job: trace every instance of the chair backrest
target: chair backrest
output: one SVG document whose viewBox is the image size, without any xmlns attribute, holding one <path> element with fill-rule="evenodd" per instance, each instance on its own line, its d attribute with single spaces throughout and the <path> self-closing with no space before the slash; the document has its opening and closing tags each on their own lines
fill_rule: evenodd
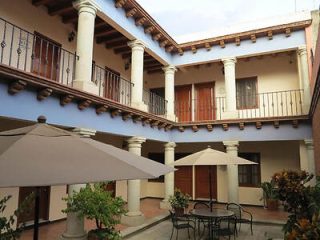
<svg viewBox="0 0 320 240">
<path fill-rule="evenodd" d="M 196 202 L 194 205 L 194 209 L 205 209 L 209 208 L 209 205 L 207 203 L 203 202 Z"/>
<path fill-rule="evenodd" d="M 233 203 L 229 203 L 226 205 L 226 209 L 229 210 L 233 211 L 237 219 L 241 219 L 242 213 L 242 208 L 239 204 Z"/>
<path fill-rule="evenodd" d="M 177 217 L 175 216 L 175 212 L 174 214 L 170 209 L 169 211 L 171 219 L 172 222 L 174 227 L 178 225 Z"/>
</svg>

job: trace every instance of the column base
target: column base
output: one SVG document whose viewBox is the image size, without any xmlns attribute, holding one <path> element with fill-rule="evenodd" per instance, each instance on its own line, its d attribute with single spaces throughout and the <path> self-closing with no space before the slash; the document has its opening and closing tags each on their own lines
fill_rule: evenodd
<svg viewBox="0 0 320 240">
<path fill-rule="evenodd" d="M 131 105 L 131 107 L 147 112 L 148 112 L 148 105 L 147 105 L 143 102 L 132 102 Z"/>
<path fill-rule="evenodd" d="M 167 114 L 166 118 L 171 121 L 172 121 L 176 122 L 177 120 L 177 118 L 175 114 Z"/>
<path fill-rule="evenodd" d="M 222 115 L 222 119 L 226 120 L 227 119 L 237 119 L 238 117 L 238 112 L 236 111 L 230 111 L 226 112 L 223 112 Z"/>
<path fill-rule="evenodd" d="M 139 213 L 137 212 L 128 212 L 127 214 L 122 216 L 121 219 L 121 223 L 128 226 L 138 226 L 143 224 L 145 219 L 144 215 L 140 212 L 139 211 L 140 215 L 133 215 Z"/>
<path fill-rule="evenodd" d="M 66 226 L 67 228 L 65 232 L 61 235 L 59 239 L 62 240 L 86 240 L 87 238 L 87 234 L 85 230 L 84 229 L 84 219 L 79 217 L 76 213 L 75 213 L 69 212 L 71 213 L 67 213 L 67 221 Z"/>
<path fill-rule="evenodd" d="M 165 199 L 161 201 L 160 204 L 160 209 L 164 209 L 169 210 L 171 209 L 171 206 L 169 202 L 167 202 L 169 201 Z"/>
<path fill-rule="evenodd" d="M 87 234 L 85 233 L 86 234 L 73 235 L 69 235 L 66 233 L 62 234 L 59 238 L 59 240 L 87 240 Z"/>
<path fill-rule="evenodd" d="M 94 94 L 99 95 L 99 87 L 92 82 L 90 81 L 91 82 L 86 81 L 74 80 L 72 85 L 73 85 L 74 88 L 84 91 Z"/>
</svg>

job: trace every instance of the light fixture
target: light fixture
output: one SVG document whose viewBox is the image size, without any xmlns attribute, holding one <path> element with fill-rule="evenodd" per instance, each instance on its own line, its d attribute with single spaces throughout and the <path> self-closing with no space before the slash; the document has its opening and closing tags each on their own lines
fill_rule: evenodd
<svg viewBox="0 0 320 240">
<path fill-rule="evenodd" d="M 130 66 L 131 63 L 129 58 L 125 63 L 124 68 L 126 70 L 128 70 Z"/>
<path fill-rule="evenodd" d="M 75 36 L 75 32 L 73 31 L 71 31 L 68 35 L 68 41 L 71 42 L 74 40 Z"/>
</svg>

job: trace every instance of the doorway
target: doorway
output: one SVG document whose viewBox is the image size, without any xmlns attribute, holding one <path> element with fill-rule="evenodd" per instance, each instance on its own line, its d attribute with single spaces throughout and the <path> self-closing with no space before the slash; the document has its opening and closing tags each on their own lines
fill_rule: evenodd
<svg viewBox="0 0 320 240">
<path fill-rule="evenodd" d="M 180 122 L 188 122 L 192 121 L 192 97 L 191 93 L 192 91 L 192 86 L 190 85 L 186 85 L 184 86 L 179 86 L 175 87 L 175 113 L 178 118 L 179 123 Z"/>
<path fill-rule="evenodd" d="M 211 83 L 206 83 L 196 84 L 195 87 L 196 94 L 195 113 L 195 121 L 201 121 L 214 120 L 215 118 L 215 105 L 214 86 L 214 82 L 209 82 Z"/>
<path fill-rule="evenodd" d="M 195 193 L 195 198 L 198 199 L 208 199 L 210 198 L 209 189 L 209 166 L 196 166 L 195 169 L 195 188 L 196 186 Z M 217 167 L 215 166 L 211 166 L 211 185 L 212 197 L 213 199 L 217 199 Z"/>
</svg>

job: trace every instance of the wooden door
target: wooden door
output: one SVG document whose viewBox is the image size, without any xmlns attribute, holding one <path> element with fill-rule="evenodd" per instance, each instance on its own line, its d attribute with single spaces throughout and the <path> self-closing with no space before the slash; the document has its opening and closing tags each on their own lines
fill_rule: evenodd
<svg viewBox="0 0 320 240">
<path fill-rule="evenodd" d="M 199 84 L 195 85 L 196 94 L 195 115 L 195 120 L 198 121 L 214 120 L 215 118 L 215 107 L 214 86 L 214 82 L 209 83 Z"/>
<path fill-rule="evenodd" d="M 108 183 L 104 185 L 104 189 L 107 191 L 111 192 L 112 197 L 115 197 L 116 189 L 116 181 L 112 181 L 108 182 Z"/>
<path fill-rule="evenodd" d="M 109 99 L 113 100 L 117 102 L 120 102 L 120 93 L 121 95 L 120 88 L 120 73 L 113 70 L 107 67 L 105 67 L 105 90 L 105 97 Z"/>
<path fill-rule="evenodd" d="M 195 197 L 198 198 L 203 198 L 208 199 L 210 198 L 209 189 L 209 166 L 196 166 L 195 169 L 195 182 L 196 187 L 195 192 Z M 213 199 L 217 199 L 217 167 L 215 166 L 211 166 L 211 183 L 212 197 Z"/>
<path fill-rule="evenodd" d="M 186 193 L 192 196 L 192 167 L 190 166 L 177 166 L 174 168 L 178 169 L 174 172 L 175 186 L 175 188 L 179 188 L 183 193 Z"/>
<path fill-rule="evenodd" d="M 32 68 L 32 72 L 43 77 L 56 81 L 59 81 L 59 66 L 61 51 L 61 44 L 58 43 L 36 32 L 34 36 L 33 55 Z"/>
<path fill-rule="evenodd" d="M 40 187 L 40 219 L 44 220 L 48 220 L 49 214 L 49 207 L 50 191 L 50 187 Z M 19 216 L 18 221 L 18 223 L 26 222 L 35 220 L 34 219 L 34 202 L 30 204 L 31 208 L 23 214 Z M 21 205 L 22 201 L 33 192 L 35 192 L 36 187 L 20 187 L 19 192 L 19 205 Z"/>
<path fill-rule="evenodd" d="M 178 118 L 179 123 L 180 122 L 188 122 L 192 121 L 192 102 L 191 89 L 192 89 L 191 85 L 188 85 L 184 86 L 179 86 L 175 88 L 175 113 Z"/>
</svg>

